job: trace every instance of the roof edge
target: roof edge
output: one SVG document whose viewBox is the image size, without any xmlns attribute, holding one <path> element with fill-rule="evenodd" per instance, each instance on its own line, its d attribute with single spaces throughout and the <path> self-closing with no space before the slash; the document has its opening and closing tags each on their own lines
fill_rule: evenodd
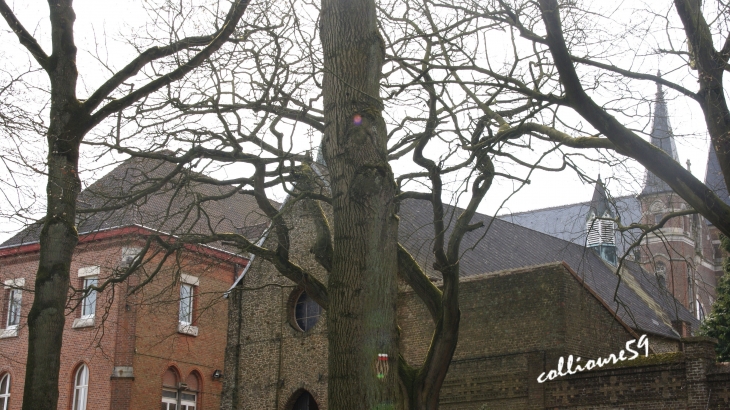
<svg viewBox="0 0 730 410">
<path fill-rule="evenodd" d="M 87 243 L 111 238 L 120 236 L 137 234 L 141 235 L 158 234 L 173 239 L 177 239 L 178 235 L 174 235 L 137 224 L 118 226 L 79 234 L 79 243 Z M 228 251 L 216 248 L 208 245 L 196 244 L 185 244 L 185 249 L 195 252 L 226 262 L 244 265 L 248 264 L 249 259 Z M 0 248 L 0 258 L 11 256 L 15 256 L 37 252 L 41 249 L 39 241 L 35 241 L 23 244 L 7 246 Z"/>
</svg>

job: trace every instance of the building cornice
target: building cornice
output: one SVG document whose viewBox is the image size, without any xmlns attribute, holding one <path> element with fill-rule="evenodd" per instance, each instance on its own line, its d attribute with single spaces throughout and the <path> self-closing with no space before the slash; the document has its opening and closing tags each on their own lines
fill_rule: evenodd
<svg viewBox="0 0 730 410">
<path fill-rule="evenodd" d="M 177 236 L 140 225 L 134 224 L 132 225 L 120 226 L 102 229 L 96 231 L 79 234 L 79 244 L 105 240 L 114 239 L 125 236 L 137 235 L 141 236 L 158 235 L 171 242 L 175 242 L 178 238 Z M 209 257 L 230 263 L 245 266 L 248 264 L 248 258 L 243 257 L 234 253 L 206 245 L 196 244 L 184 244 L 184 249 Z M 40 251 L 40 244 L 38 240 L 33 242 L 17 245 L 12 245 L 0 248 L 0 258 L 34 253 Z"/>
</svg>

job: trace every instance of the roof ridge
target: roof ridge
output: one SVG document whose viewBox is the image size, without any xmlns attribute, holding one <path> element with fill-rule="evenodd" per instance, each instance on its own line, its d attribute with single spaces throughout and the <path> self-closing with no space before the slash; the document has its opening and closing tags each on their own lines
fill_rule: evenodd
<svg viewBox="0 0 730 410">
<path fill-rule="evenodd" d="M 504 217 L 512 215 L 519 215 L 531 213 L 541 211 L 547 210 L 551 210 L 573 206 L 580 205 L 590 205 L 590 201 L 584 201 L 568 204 L 552 206 L 552 207 L 539 208 L 531 210 L 504 214 L 495 216 L 495 218 L 501 219 Z M 635 194 L 627 194 L 629 195 L 615 196 L 610 197 L 615 200 L 622 199 L 631 198 L 635 197 Z"/>
</svg>

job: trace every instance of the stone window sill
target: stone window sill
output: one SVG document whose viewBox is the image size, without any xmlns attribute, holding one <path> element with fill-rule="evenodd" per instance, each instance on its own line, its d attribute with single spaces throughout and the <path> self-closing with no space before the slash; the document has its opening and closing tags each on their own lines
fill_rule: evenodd
<svg viewBox="0 0 730 410">
<path fill-rule="evenodd" d="M 73 323 L 72 328 L 80 328 L 93 327 L 95 323 L 94 317 L 90 317 L 92 318 L 76 318 Z"/>
<path fill-rule="evenodd" d="M 129 366 L 116 366 L 113 370 L 111 377 L 113 379 L 134 379 L 134 374 L 133 367 Z"/>
<path fill-rule="evenodd" d="M 17 326 L 13 326 L 15 327 L 10 327 L 2 330 L 1 332 L 0 330 L 0 339 L 6 338 L 17 337 L 18 335 L 18 330 Z"/>
<path fill-rule="evenodd" d="M 178 333 L 184 334 L 197 337 L 198 335 L 198 328 L 199 327 L 184 323 L 179 323 L 178 326 Z"/>
</svg>

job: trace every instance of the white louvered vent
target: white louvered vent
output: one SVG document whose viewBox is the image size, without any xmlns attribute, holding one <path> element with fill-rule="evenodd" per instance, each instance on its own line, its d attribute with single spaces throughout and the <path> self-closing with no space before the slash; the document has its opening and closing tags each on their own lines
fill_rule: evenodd
<svg viewBox="0 0 730 410">
<path fill-rule="evenodd" d="M 602 244 L 615 244 L 615 237 L 614 233 L 615 229 L 615 224 L 613 221 L 600 219 L 594 219 L 592 218 L 587 221 L 586 228 L 588 233 L 587 238 L 587 246 L 594 246 Z"/>
<path fill-rule="evenodd" d="M 615 225 L 613 221 L 605 220 L 600 220 L 601 236 L 601 243 L 608 244 L 615 244 L 615 234 L 614 236 Z"/>
</svg>

